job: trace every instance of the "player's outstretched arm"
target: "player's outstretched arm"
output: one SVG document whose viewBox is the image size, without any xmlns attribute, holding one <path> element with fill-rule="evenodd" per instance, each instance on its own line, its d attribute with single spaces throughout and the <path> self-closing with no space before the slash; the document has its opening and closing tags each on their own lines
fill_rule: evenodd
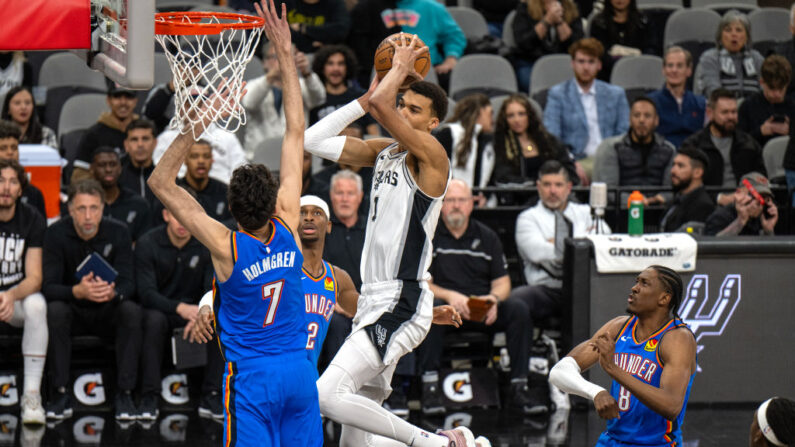
<svg viewBox="0 0 795 447">
<path fill-rule="evenodd" d="M 343 269 L 333 265 L 334 275 L 338 282 L 338 288 L 337 303 L 347 315 L 352 318 L 356 314 L 359 295 L 349 274 Z"/>
<path fill-rule="evenodd" d="M 281 149 L 280 182 L 275 210 L 275 214 L 282 218 L 293 230 L 298 228 L 300 210 L 300 198 L 302 186 L 302 167 L 305 125 L 303 103 L 297 72 L 293 58 L 290 29 L 287 20 L 286 4 L 281 3 L 281 18 L 277 12 L 273 0 L 269 0 L 261 5 L 254 3 L 258 14 L 265 20 L 264 30 L 268 39 L 275 48 L 281 72 L 284 96 L 284 108 L 286 123 L 286 129 Z M 293 234 L 299 248 L 302 247 L 297 232 Z"/>
<path fill-rule="evenodd" d="M 639 400 L 652 410 L 669 420 L 675 420 L 681 411 L 690 377 L 695 369 L 696 344 L 691 332 L 686 329 L 676 329 L 667 333 L 658 347 L 658 352 L 664 365 L 659 388 L 642 381 L 623 370 L 614 361 L 614 349 L 615 341 L 609 338 L 609 333 L 590 343 L 599 354 L 599 363 L 608 375 L 615 380 Z"/>
</svg>

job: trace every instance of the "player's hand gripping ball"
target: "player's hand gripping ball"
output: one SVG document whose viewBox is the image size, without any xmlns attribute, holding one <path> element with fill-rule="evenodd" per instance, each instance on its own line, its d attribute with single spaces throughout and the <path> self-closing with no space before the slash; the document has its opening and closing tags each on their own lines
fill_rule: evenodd
<svg viewBox="0 0 795 447">
<path fill-rule="evenodd" d="M 407 46 L 412 42 L 413 35 L 406 33 L 395 33 L 385 38 L 379 45 L 376 50 L 374 58 L 374 65 L 378 79 L 381 81 L 391 68 L 394 54 L 394 46 L 389 42 L 399 42 L 403 37 L 403 45 Z M 415 71 L 424 79 L 431 67 L 430 53 L 426 50 L 416 58 L 414 65 Z M 408 76 L 401 87 L 403 90 L 417 80 L 410 76 Z M 414 48 L 421 48 L 425 46 L 424 42 L 417 37 Z"/>
</svg>

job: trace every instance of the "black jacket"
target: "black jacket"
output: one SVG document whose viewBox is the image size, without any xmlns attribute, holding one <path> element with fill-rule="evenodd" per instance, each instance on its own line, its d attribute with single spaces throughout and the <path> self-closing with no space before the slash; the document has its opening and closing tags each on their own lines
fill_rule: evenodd
<svg viewBox="0 0 795 447">
<path fill-rule="evenodd" d="M 66 217 L 51 225 L 46 231 L 44 240 L 42 268 L 43 273 L 42 292 L 48 301 L 71 301 L 75 299 L 71 288 L 79 282 L 75 274 L 80 263 L 94 251 L 102 256 L 118 273 L 115 283 L 116 299 L 133 299 L 135 295 L 134 270 L 132 243 L 127 226 L 115 219 L 106 217 L 101 220 L 97 234 L 91 240 L 84 240 L 77 235 L 72 217 Z M 96 303 L 86 300 L 77 300 L 77 305 L 90 307 Z"/>
<path fill-rule="evenodd" d="M 124 155 L 121 160 L 122 171 L 118 181 L 121 187 L 128 189 L 143 197 L 150 204 L 150 209 L 154 209 L 153 205 L 157 200 L 146 182 L 153 171 L 155 166 L 153 162 L 149 167 L 138 168 L 134 166 L 129 156 Z"/>
<path fill-rule="evenodd" d="M 176 314 L 176 307 L 181 302 L 192 304 L 197 304 L 205 292 L 211 288 L 213 269 L 209 251 L 196 238 L 191 238 L 185 246 L 180 249 L 173 245 L 168 236 L 166 226 L 159 226 L 144 234 L 137 242 L 135 248 L 135 270 L 136 284 L 141 303 L 144 307 L 155 309 L 168 314 Z"/>
<path fill-rule="evenodd" d="M 120 194 L 113 203 L 104 205 L 103 214 L 124 223 L 128 226 L 132 240 L 135 241 L 152 227 L 151 210 L 148 203 L 145 199 L 126 188 L 120 187 Z"/>
<path fill-rule="evenodd" d="M 694 190 L 687 194 L 678 194 L 673 200 L 672 204 L 665 213 L 661 222 L 662 231 L 667 232 L 672 232 L 677 230 L 684 224 L 692 221 L 701 222 L 705 222 L 715 209 L 716 205 L 703 186 Z"/>
<path fill-rule="evenodd" d="M 357 290 L 361 291 L 362 282 L 360 272 L 361 259 L 364 245 L 366 225 L 366 217 L 360 215 L 354 227 L 348 228 L 337 220 L 336 217 L 332 217 L 332 232 L 326 235 L 323 257 L 324 260 L 343 269 L 349 273 Z"/>
<path fill-rule="evenodd" d="M 513 57 L 533 62 L 545 55 L 559 53 L 567 53 L 570 45 L 584 37 L 584 33 L 580 17 L 573 20 L 569 25 L 572 31 L 571 35 L 566 41 L 561 41 L 557 39 L 551 40 L 549 31 L 544 39 L 540 39 L 535 30 L 538 20 L 535 20 L 528 14 L 526 2 L 518 2 L 516 8 L 516 12 L 513 31 L 517 48 L 513 49 Z"/>
<path fill-rule="evenodd" d="M 715 236 L 733 222 L 737 218 L 738 214 L 733 204 L 727 206 L 719 207 L 709 216 L 705 223 L 704 235 Z M 764 234 L 762 230 L 761 221 L 758 217 L 753 219 L 749 219 L 738 235 L 745 235 L 758 236 Z"/>
<path fill-rule="evenodd" d="M 776 104 L 772 104 L 765 98 L 762 92 L 752 94 L 745 99 L 739 107 L 738 116 L 738 128 L 743 131 L 751 135 L 759 144 L 763 148 L 766 143 L 771 139 L 779 135 L 764 136 L 761 132 L 761 126 L 770 117 L 776 115 L 784 115 L 789 117 L 791 126 L 795 126 L 795 100 L 789 96 L 785 98 L 784 102 Z"/>
<path fill-rule="evenodd" d="M 767 174 L 762 156 L 762 151 L 759 145 L 752 136 L 740 130 L 736 130 L 734 134 L 730 154 L 730 161 L 735 178 L 739 180 L 744 175 L 750 172 L 756 171 L 766 176 Z M 705 186 L 723 186 L 724 162 L 721 151 L 712 143 L 709 124 L 704 129 L 689 137 L 683 142 L 683 146 L 689 144 L 703 150 L 709 158 L 709 165 L 704 175 L 703 179 Z"/>
</svg>

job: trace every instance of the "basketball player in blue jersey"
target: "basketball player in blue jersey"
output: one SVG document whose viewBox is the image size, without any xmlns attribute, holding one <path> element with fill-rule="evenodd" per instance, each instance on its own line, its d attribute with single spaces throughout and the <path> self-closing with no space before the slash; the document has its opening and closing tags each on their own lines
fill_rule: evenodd
<svg viewBox="0 0 795 447">
<path fill-rule="evenodd" d="M 183 132 L 170 146 L 147 182 L 151 189 L 169 211 L 210 251 L 215 272 L 213 303 L 218 341 L 226 362 L 224 381 L 224 446 L 322 446 L 323 438 L 315 382 L 317 374 L 306 354 L 307 330 L 301 274 L 302 259 L 300 239 L 293 231 L 299 224 L 302 169 L 304 118 L 299 82 L 291 53 L 290 31 L 283 4 L 280 19 L 271 0 L 263 9 L 256 5 L 259 15 L 265 19 L 265 34 L 275 48 L 281 66 L 286 127 L 281 153 L 280 177 L 278 182 L 264 165 L 245 165 L 235 170 L 230 181 L 228 193 L 230 211 L 240 231 L 232 231 L 206 214 L 201 206 L 185 191 L 176 185 L 175 178 L 190 146 L 195 143 L 193 135 L 200 135 L 210 122 L 200 122 L 193 132 Z M 202 107 L 221 107 L 217 98 L 210 97 Z M 220 95 L 242 95 L 245 91 L 232 91 L 222 88 Z"/>
<path fill-rule="evenodd" d="M 696 370 L 696 341 L 689 328 L 675 313 L 682 300 L 683 283 L 677 272 L 662 266 L 652 265 L 639 274 L 628 298 L 627 312 L 631 315 L 614 318 L 598 330 L 591 339 L 578 345 L 550 371 L 549 381 L 562 390 L 592 400 L 600 417 L 608 420 L 606 431 L 599 438 L 597 446 L 682 446 L 681 428 L 688 399 Z M 597 385 L 587 381 L 579 374 L 597 363 L 613 380 L 610 393 Z"/>
<path fill-rule="evenodd" d="M 343 425 L 340 446 L 407 445 L 417 447 L 470 447 L 488 445 L 484 438 L 477 444 L 471 431 L 464 427 L 433 434 L 412 425 L 380 406 L 391 391 L 389 384 L 399 358 L 412 350 L 425 338 L 432 321 L 433 295 L 428 285 L 433 236 L 451 172 L 449 160 L 444 149 L 430 133 L 446 115 L 447 94 L 437 85 L 421 81 L 413 66 L 417 57 L 428 48 L 414 49 L 416 35 L 408 46 L 400 39 L 395 43 L 391 69 L 380 82 L 376 78 L 363 96 L 333 112 L 307 130 L 305 137 L 305 150 L 331 161 L 358 166 L 374 166 L 374 174 L 361 268 L 362 290 L 350 335 L 318 381 L 321 413 Z M 341 131 L 368 112 L 395 138 L 364 140 L 352 137 L 338 136 Z M 410 85 L 398 102 L 397 95 L 407 78 L 417 81 Z"/>
</svg>

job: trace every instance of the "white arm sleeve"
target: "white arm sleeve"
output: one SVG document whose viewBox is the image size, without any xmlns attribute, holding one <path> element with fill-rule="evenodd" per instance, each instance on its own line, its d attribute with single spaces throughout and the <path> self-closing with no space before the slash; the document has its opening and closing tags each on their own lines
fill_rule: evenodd
<svg viewBox="0 0 795 447">
<path fill-rule="evenodd" d="M 199 309 L 201 309 L 204 305 L 209 306 L 212 311 L 213 300 L 212 289 L 204 294 L 199 303 Z"/>
<path fill-rule="evenodd" d="M 581 375 L 581 369 L 575 360 L 568 356 L 561 360 L 550 370 L 548 381 L 566 393 L 574 394 L 593 401 L 594 397 L 601 391 L 606 391 L 605 389 L 584 379 Z"/>
<path fill-rule="evenodd" d="M 304 146 L 307 151 L 322 158 L 336 162 L 339 158 L 341 154 L 345 143 L 346 137 L 337 135 L 349 125 L 358 119 L 364 116 L 365 112 L 358 100 L 354 100 L 333 112 L 306 130 L 304 138 Z"/>
</svg>

